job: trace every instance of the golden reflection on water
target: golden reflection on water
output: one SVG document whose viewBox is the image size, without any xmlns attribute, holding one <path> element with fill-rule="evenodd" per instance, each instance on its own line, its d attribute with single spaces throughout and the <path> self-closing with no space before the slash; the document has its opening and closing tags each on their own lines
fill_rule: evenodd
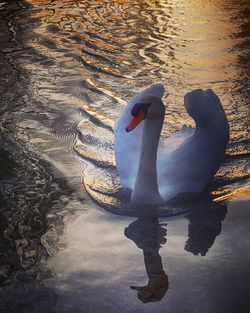
<svg viewBox="0 0 250 313">
<path fill-rule="evenodd" d="M 247 123 L 249 86 L 245 83 L 247 75 L 248 61 L 243 57 L 248 49 L 244 45 L 246 38 L 241 33 L 247 18 L 243 14 L 248 5 L 242 2 L 240 6 L 232 1 L 202 1 L 198 0 L 162 1 L 58 1 L 36 1 L 28 0 L 30 7 L 30 17 L 37 22 L 27 44 L 46 60 L 33 65 L 27 65 L 34 74 L 34 81 L 40 76 L 37 92 L 61 103 L 81 108 L 83 113 L 83 122 L 78 124 L 78 131 L 82 136 L 75 141 L 73 149 L 86 160 L 113 164 L 112 132 L 108 133 L 105 129 L 112 130 L 115 122 L 127 100 L 142 88 L 160 80 L 166 87 L 166 95 L 164 99 L 167 107 L 167 113 L 162 135 L 164 137 L 179 129 L 185 124 L 194 124 L 185 111 L 183 104 L 183 97 L 186 92 L 196 88 L 213 88 L 220 97 L 225 108 L 231 128 L 230 133 L 231 141 L 227 153 L 235 156 L 249 153 L 247 142 L 249 130 Z M 239 159 L 222 168 L 218 176 L 231 179 L 246 177 L 248 169 L 242 165 L 243 161 Z M 237 195 L 239 187 L 229 187 L 227 194 Z M 226 189 L 213 191 L 221 198 Z M 54 90 L 48 82 L 49 76 L 53 78 Z M 61 86 L 55 93 L 56 86 Z"/>
<path fill-rule="evenodd" d="M 59 49 L 44 49 L 44 42 L 31 41 L 30 44 L 37 49 L 42 49 L 47 56 L 58 58 L 73 67 L 75 71 L 79 70 L 79 62 L 74 62 L 74 56 L 80 57 L 83 62 L 82 72 L 92 79 L 94 72 L 100 72 L 104 75 L 103 79 L 108 79 L 112 88 L 113 83 L 112 74 L 122 81 L 128 79 L 126 84 L 143 86 L 157 80 L 164 80 L 168 88 L 170 105 L 175 107 L 174 102 L 182 102 L 183 94 L 191 88 L 201 87 L 206 88 L 212 85 L 221 90 L 239 75 L 237 67 L 237 51 L 233 51 L 233 47 L 241 40 L 233 36 L 240 30 L 240 25 L 234 23 L 232 15 L 222 1 L 177 1 L 116 1 L 111 4 L 109 1 L 72 1 L 60 2 L 27 1 L 36 8 L 46 3 L 43 11 L 35 10 L 31 13 L 31 17 L 44 23 L 34 29 L 38 37 L 46 37 L 53 41 Z M 47 32 L 50 26 L 57 26 L 57 30 Z M 222 100 L 228 103 L 228 95 Z M 95 79 L 96 84 L 100 83 Z"/>
<path fill-rule="evenodd" d="M 228 188 L 224 188 L 222 192 L 220 191 L 214 191 L 210 193 L 216 197 L 214 200 L 216 202 L 220 202 L 225 200 L 229 200 L 231 201 L 244 198 L 247 197 L 249 197 L 250 193 L 250 187 L 248 186 L 242 186 L 244 187 L 232 189 L 234 188 L 230 187 Z"/>
</svg>

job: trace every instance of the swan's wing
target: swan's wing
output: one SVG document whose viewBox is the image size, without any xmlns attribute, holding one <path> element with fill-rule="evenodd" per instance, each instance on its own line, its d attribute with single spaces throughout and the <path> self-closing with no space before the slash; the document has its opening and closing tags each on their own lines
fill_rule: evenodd
<svg viewBox="0 0 250 313">
<path fill-rule="evenodd" d="M 175 133 L 165 140 L 160 140 L 157 155 L 157 164 L 158 184 L 161 196 L 165 200 L 174 192 L 173 187 L 172 181 L 169 176 L 176 175 L 176 173 L 181 171 L 180 167 L 183 164 L 179 164 L 179 168 L 176 168 L 176 160 L 175 155 L 173 152 L 178 150 L 180 146 L 184 144 L 193 136 L 195 129 L 190 126 L 183 126 L 183 128 Z"/>
<path fill-rule="evenodd" d="M 160 139 L 160 141 L 158 149 L 158 161 L 156 161 L 162 163 L 166 159 L 166 155 L 177 148 L 185 141 L 192 136 L 195 130 L 193 127 L 184 125 L 183 128 L 172 135 L 165 140 Z"/>
<path fill-rule="evenodd" d="M 151 94 L 160 97 L 162 97 L 164 93 L 164 88 L 162 84 L 158 83 L 159 84 L 154 84 L 144 90 L 139 94 L 135 96 L 129 101 L 127 105 L 124 109 L 119 119 L 117 120 L 114 131 L 115 133 L 115 151 L 116 163 L 119 174 L 120 180 L 122 187 L 130 188 L 133 189 L 138 168 L 139 163 L 140 149 L 141 142 L 143 129 L 143 122 L 134 129 L 133 132 L 126 132 L 125 129 L 131 119 L 131 110 L 134 105 L 138 102 L 143 95 L 147 94 Z"/>
<path fill-rule="evenodd" d="M 209 89 L 205 91 L 201 90 L 195 90 L 185 95 L 184 100 L 186 111 L 195 121 L 196 125 L 208 122 L 206 128 L 201 132 L 192 135 L 191 129 L 184 129 L 168 140 L 176 143 L 176 147 L 163 156 L 162 149 L 159 154 L 158 183 L 161 195 L 164 200 L 170 199 L 171 196 L 185 192 L 201 192 L 202 190 L 217 171 L 224 157 L 229 136 L 228 122 L 222 106 L 219 99 L 213 91 Z"/>
</svg>

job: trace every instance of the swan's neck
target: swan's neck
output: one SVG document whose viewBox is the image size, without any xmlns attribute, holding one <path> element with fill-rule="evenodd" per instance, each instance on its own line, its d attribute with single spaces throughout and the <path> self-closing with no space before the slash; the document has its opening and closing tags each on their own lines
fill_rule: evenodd
<svg viewBox="0 0 250 313">
<path fill-rule="evenodd" d="M 139 204 L 162 204 L 163 201 L 159 193 L 157 181 L 157 153 L 160 136 L 164 118 L 164 113 L 161 118 L 153 119 L 147 119 L 144 121 L 144 125 L 142 141 L 140 157 L 138 171 L 136 178 L 135 185 L 132 193 L 131 202 Z"/>
</svg>

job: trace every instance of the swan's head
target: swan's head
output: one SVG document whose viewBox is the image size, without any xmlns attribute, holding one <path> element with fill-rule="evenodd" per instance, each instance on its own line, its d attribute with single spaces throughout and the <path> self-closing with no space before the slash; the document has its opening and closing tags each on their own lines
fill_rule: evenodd
<svg viewBox="0 0 250 313">
<path fill-rule="evenodd" d="M 126 128 L 126 131 L 129 132 L 131 131 L 139 125 L 142 120 L 147 119 L 156 119 L 161 118 L 164 116 L 165 108 L 161 98 L 150 94 L 145 94 L 147 95 L 142 96 L 139 102 L 136 103 L 133 107 L 131 111 L 132 118 Z"/>
<path fill-rule="evenodd" d="M 185 95 L 184 100 L 184 104 L 188 114 L 191 116 L 198 125 L 204 125 L 209 123 L 219 114 L 224 114 L 224 110 L 218 97 L 211 89 L 205 90 L 197 89 L 190 92 Z"/>
</svg>

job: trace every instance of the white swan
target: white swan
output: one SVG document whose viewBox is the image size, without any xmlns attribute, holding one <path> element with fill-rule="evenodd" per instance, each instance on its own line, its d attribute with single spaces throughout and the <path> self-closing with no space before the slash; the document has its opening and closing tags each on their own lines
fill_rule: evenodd
<svg viewBox="0 0 250 313">
<path fill-rule="evenodd" d="M 185 107 L 188 113 L 194 120 L 196 124 L 196 129 L 184 128 L 163 142 L 160 138 L 165 112 L 165 108 L 161 99 L 164 93 L 164 88 L 162 84 L 154 84 L 130 100 L 116 124 L 115 129 L 115 153 L 117 166 L 122 187 L 132 189 L 131 202 L 137 204 L 162 205 L 179 194 L 193 192 L 200 193 L 217 171 L 225 155 L 226 148 L 229 138 L 229 129 L 227 119 L 219 99 L 211 89 L 205 91 L 195 90 L 185 95 L 184 100 Z"/>
</svg>

